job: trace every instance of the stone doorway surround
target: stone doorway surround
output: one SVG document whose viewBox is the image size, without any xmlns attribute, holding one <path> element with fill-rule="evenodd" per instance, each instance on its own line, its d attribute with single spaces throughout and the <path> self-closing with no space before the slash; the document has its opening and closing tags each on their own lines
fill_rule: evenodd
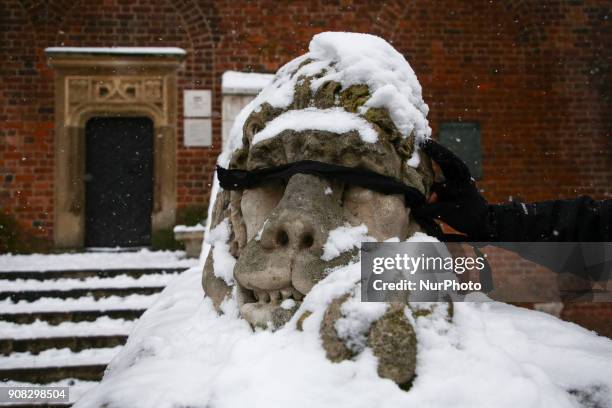
<svg viewBox="0 0 612 408">
<path fill-rule="evenodd" d="M 45 50 L 49 65 L 56 70 L 55 85 L 55 136 L 54 140 L 55 160 L 54 191 L 54 243 L 57 248 L 79 248 L 84 246 L 85 228 L 85 187 L 84 183 L 85 161 L 85 125 L 90 118 L 104 116 L 146 116 L 153 121 L 154 128 L 153 165 L 154 188 L 153 197 L 152 232 L 171 227 L 175 224 L 176 202 L 176 138 L 177 116 L 177 84 L 176 71 L 183 66 L 186 52 L 179 48 L 140 48 L 124 47 L 104 48 L 52 47 Z"/>
</svg>

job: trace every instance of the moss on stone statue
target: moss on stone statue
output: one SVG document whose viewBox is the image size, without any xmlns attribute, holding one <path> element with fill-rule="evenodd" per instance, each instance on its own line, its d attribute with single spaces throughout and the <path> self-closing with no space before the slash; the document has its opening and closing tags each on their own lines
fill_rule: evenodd
<svg viewBox="0 0 612 408">
<path fill-rule="evenodd" d="M 370 329 L 367 342 L 368 346 L 372 348 L 374 354 L 378 359 L 378 373 L 381 377 L 390 379 L 399 384 L 404 384 L 410 381 L 414 377 L 416 370 L 416 357 L 417 343 L 415 331 L 405 315 L 405 305 L 401 303 L 391 303 L 386 313 L 379 319 L 373 323 Z"/>
<path fill-rule="evenodd" d="M 329 81 L 321 85 L 317 90 L 314 96 L 314 106 L 319 109 L 328 109 L 332 108 L 337 105 L 336 98 L 342 86 L 338 83 L 333 81 Z"/>
<path fill-rule="evenodd" d="M 339 102 L 342 107 L 346 110 L 350 112 L 356 113 L 359 107 L 363 106 L 368 99 L 370 98 L 370 94 L 368 86 L 364 84 L 359 84 L 357 85 L 353 85 L 341 91 L 339 95 L 340 99 Z"/>
<path fill-rule="evenodd" d="M 326 352 L 326 357 L 331 361 L 337 363 L 352 358 L 354 354 L 339 337 L 335 327 L 336 323 L 342 316 L 341 307 L 344 302 L 348 299 L 348 295 L 345 295 L 340 298 L 334 300 L 328 307 L 321 322 L 320 335 L 323 347 Z"/>
<path fill-rule="evenodd" d="M 308 311 L 305 311 L 298 319 L 296 323 L 296 327 L 298 331 L 303 331 L 303 326 L 304 322 L 308 317 L 312 315 L 312 312 Z"/>
<path fill-rule="evenodd" d="M 291 109 L 302 109 L 307 108 L 310 104 L 312 99 L 311 84 L 311 79 L 307 77 L 304 77 L 296 83 L 294 90 L 294 94 L 293 101 L 291 105 Z"/>
<path fill-rule="evenodd" d="M 399 384 L 409 384 L 416 372 L 416 334 L 405 314 L 405 304 L 397 302 L 392 302 L 383 316 L 374 322 L 368 330 L 367 343 L 378 360 L 378 373 L 381 377 L 390 379 Z M 340 362 L 354 357 L 355 353 L 339 337 L 335 327 L 337 321 L 342 317 L 341 306 L 348 298 L 348 294 L 334 300 L 328 307 L 321 323 L 320 334 L 323 347 L 326 352 L 326 357 L 333 362 Z"/>
</svg>

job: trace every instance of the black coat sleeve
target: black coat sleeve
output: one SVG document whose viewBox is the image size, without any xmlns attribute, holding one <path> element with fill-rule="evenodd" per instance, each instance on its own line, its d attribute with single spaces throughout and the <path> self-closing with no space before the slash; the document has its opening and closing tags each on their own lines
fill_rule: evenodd
<svg viewBox="0 0 612 408">
<path fill-rule="evenodd" d="M 602 244 L 601 248 L 585 245 L 572 246 L 572 252 L 567 254 L 568 247 L 560 244 L 558 250 L 543 250 L 527 245 L 511 244 L 522 242 L 547 242 L 554 243 L 577 242 L 612 242 L 612 200 L 597 201 L 585 196 L 574 199 L 550 201 L 526 204 L 517 202 L 489 206 L 490 221 L 494 231 L 495 245 L 515 252 L 524 258 L 547 267 L 555 272 L 569 272 L 589 280 L 609 280 L 609 264 L 605 254 L 610 248 L 610 244 Z M 594 269 L 587 266 L 594 261 L 600 265 Z M 565 251 L 562 258 L 559 251 Z M 600 259 L 592 259 L 595 251 L 595 257 Z"/>
<path fill-rule="evenodd" d="M 520 203 L 514 202 L 506 204 L 489 205 L 490 222 L 495 233 L 495 240 L 499 242 L 607 242 L 612 241 L 612 200 L 597 201 L 585 196 L 574 199 L 549 201 L 534 203 Z"/>
</svg>

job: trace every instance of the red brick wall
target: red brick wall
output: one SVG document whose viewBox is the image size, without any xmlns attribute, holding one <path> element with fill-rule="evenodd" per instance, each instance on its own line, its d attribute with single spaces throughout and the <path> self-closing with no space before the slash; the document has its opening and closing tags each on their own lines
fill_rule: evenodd
<svg viewBox="0 0 612 408">
<path fill-rule="evenodd" d="M 609 9 L 600 1 L 523 1 L 505 2 L 473 1 L 332 1 L 146 0 L 51 0 L 47 1 L 5 0 L 0 3 L 0 209 L 16 218 L 23 230 L 51 241 L 53 224 L 53 124 L 54 117 L 53 72 L 47 67 L 43 49 L 48 46 L 177 46 L 188 50 L 186 65 L 179 75 L 179 89 L 213 89 L 213 148 L 183 148 L 182 125 L 178 130 L 178 207 L 207 202 L 211 173 L 220 143 L 220 77 L 225 70 L 274 72 L 280 65 L 306 51 L 311 35 L 328 29 L 377 33 L 390 41 L 408 58 L 423 86 L 425 101 L 430 105 L 430 120 L 435 133 L 440 121 L 478 121 L 482 128 L 484 177 L 479 184 L 490 201 L 503 201 L 511 197 L 534 200 L 589 194 L 599 198 L 612 196 L 612 141 L 610 127 Z M 563 312 L 570 318 L 588 320 L 589 313 L 576 306 Z M 179 96 L 179 124 L 182 120 L 182 102 Z"/>
<path fill-rule="evenodd" d="M 423 86 L 425 99 L 431 107 L 430 119 L 435 132 L 440 121 L 452 120 L 480 121 L 483 140 L 484 176 L 480 184 L 490 201 L 507 200 L 510 196 L 533 200 L 588 194 L 609 198 L 612 181 L 612 139 L 610 135 L 609 69 L 607 49 L 611 43 L 605 35 L 606 9 L 599 1 L 514 2 L 512 6 L 487 2 L 439 2 L 295 1 L 287 4 L 271 1 L 207 1 L 107 0 L 34 2 L 9 0 L 0 5 L 0 51 L 5 58 L 0 74 L 0 201 L 3 211 L 15 215 L 22 227 L 50 240 L 53 226 L 52 186 L 53 180 L 53 72 L 47 67 L 43 49 L 47 46 L 178 46 L 186 49 L 189 56 L 179 79 L 180 89 L 213 89 L 214 98 L 214 146 L 210 148 L 184 148 L 181 125 L 178 130 L 178 206 L 204 203 L 208 197 L 210 177 L 220 141 L 220 76 L 226 69 L 274 72 L 283 63 L 305 51 L 312 35 L 325 30 L 369 31 L 385 37 L 407 56 Z M 183 110 L 179 96 L 179 114 Z"/>
<path fill-rule="evenodd" d="M 49 83 L 51 77 L 41 67 L 39 56 L 40 52 L 36 46 L 36 31 L 33 24 L 27 17 L 27 12 L 16 4 L 3 2 L 0 6 L 0 54 L 2 58 L 0 65 L 0 205 L 2 211 L 15 215 L 25 229 L 32 230 L 38 235 L 49 236 L 49 230 L 53 217 L 52 201 L 53 197 L 53 97 L 52 88 Z"/>
</svg>

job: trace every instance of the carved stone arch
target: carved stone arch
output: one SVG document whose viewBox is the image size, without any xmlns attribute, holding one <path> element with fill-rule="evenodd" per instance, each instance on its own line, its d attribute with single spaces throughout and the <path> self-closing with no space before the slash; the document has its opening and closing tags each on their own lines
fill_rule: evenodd
<svg viewBox="0 0 612 408">
<path fill-rule="evenodd" d="M 176 70 L 183 65 L 185 54 L 181 49 L 152 50 L 148 53 L 142 49 L 132 51 L 128 49 L 118 52 L 106 49 L 76 49 L 52 48 L 46 50 L 50 66 L 56 69 L 55 90 L 56 129 L 55 133 L 54 240 L 57 247 L 82 247 L 84 243 L 85 229 L 84 197 L 85 147 L 85 127 L 88 120 L 96 116 L 108 116 L 123 117 L 145 116 L 152 120 L 154 128 L 154 183 L 152 225 L 153 232 L 174 226 L 176 207 L 176 155 L 177 97 Z"/>
<path fill-rule="evenodd" d="M 164 114 L 155 107 L 145 103 L 140 104 L 120 105 L 106 105 L 93 103 L 80 106 L 75 110 L 66 125 L 77 127 L 84 127 L 89 119 L 99 116 L 109 116 L 110 111 L 110 116 L 127 117 L 148 117 L 154 124 L 156 128 L 168 126 L 168 121 Z"/>
</svg>

